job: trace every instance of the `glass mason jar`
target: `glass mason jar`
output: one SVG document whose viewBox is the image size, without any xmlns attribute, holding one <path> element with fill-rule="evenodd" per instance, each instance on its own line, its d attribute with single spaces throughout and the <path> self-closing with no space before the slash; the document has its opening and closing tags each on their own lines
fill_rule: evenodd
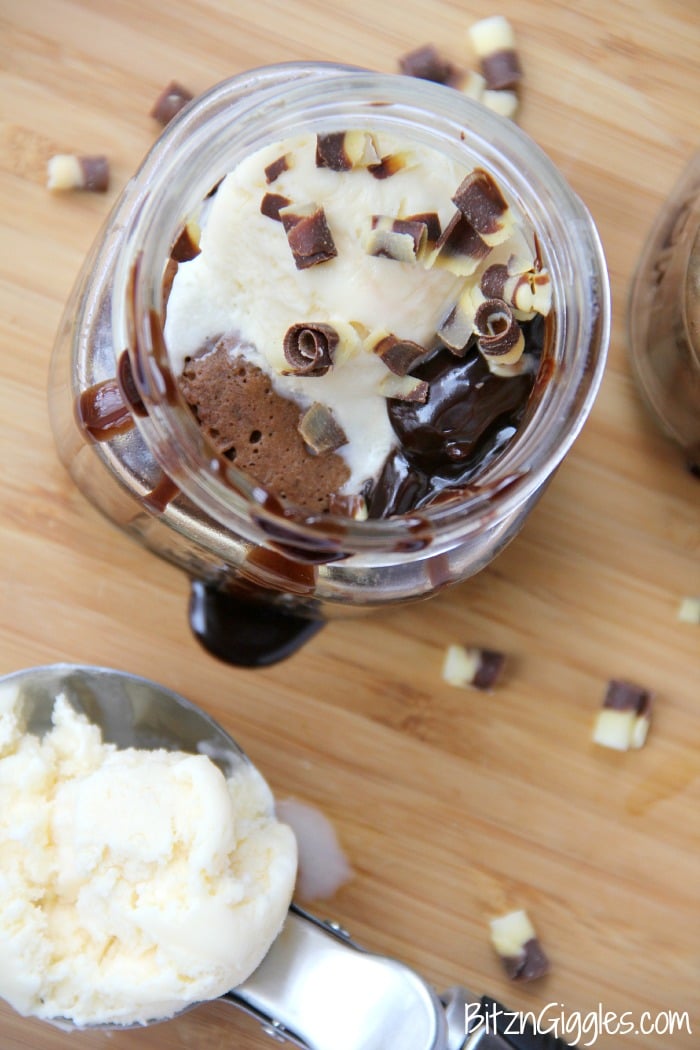
<svg viewBox="0 0 700 1050">
<path fill-rule="evenodd" d="M 424 598 L 479 571 L 513 538 L 585 422 L 600 382 L 609 336 L 609 289 L 603 251 L 590 215 L 542 151 L 514 125 L 459 93 L 425 81 L 323 64 L 290 64 L 254 70 L 218 85 L 189 105 L 166 129 L 116 203 L 78 278 L 57 336 L 50 376 L 50 414 L 59 454 L 83 494 L 113 522 L 151 550 L 182 568 L 191 579 L 190 620 L 195 634 L 210 651 L 229 662 L 260 666 L 294 652 L 330 616 Z M 253 151 L 301 133 L 338 131 L 350 127 L 393 133 L 441 151 L 469 168 L 477 165 L 491 172 L 508 198 L 530 219 L 551 275 L 553 304 L 546 350 L 524 420 L 506 450 L 461 494 L 410 514 L 379 520 L 354 520 L 327 515 L 296 517 L 269 492 L 212 449 L 182 397 L 166 353 L 162 327 L 164 266 L 183 223 L 221 178 Z"/>
<path fill-rule="evenodd" d="M 628 308 L 628 325 L 630 356 L 638 384 L 647 405 L 663 431 L 682 448 L 689 470 L 700 476 L 700 151 L 690 161 L 657 218 L 641 255 L 632 286 Z"/>
</svg>

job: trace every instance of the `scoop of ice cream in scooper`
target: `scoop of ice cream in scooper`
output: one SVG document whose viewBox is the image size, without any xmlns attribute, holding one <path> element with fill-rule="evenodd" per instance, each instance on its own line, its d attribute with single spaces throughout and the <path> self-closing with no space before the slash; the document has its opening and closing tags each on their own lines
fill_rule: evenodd
<svg viewBox="0 0 700 1050">
<path fill-rule="evenodd" d="M 202 1001 L 220 998 L 257 1019 L 267 1033 L 304 1050 L 464 1050 L 482 1036 L 488 1001 L 456 987 L 440 998 L 422 978 L 400 962 L 362 950 L 336 923 L 320 921 L 291 902 L 298 865 L 294 832 L 277 819 L 269 786 L 235 741 L 202 710 L 175 693 L 145 679 L 107 669 L 63 664 L 21 671 L 0 680 L 0 995 L 22 1014 L 73 1026 L 135 1026 L 166 1019 Z M 488 1036 L 495 1048 L 513 1046 L 499 1035 Z M 532 1050 L 545 1044 L 534 1037 Z"/>
</svg>

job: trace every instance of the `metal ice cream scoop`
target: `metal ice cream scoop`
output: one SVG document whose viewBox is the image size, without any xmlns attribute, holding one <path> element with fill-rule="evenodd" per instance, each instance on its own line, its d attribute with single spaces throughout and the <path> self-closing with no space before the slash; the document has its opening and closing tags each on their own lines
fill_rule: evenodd
<svg viewBox="0 0 700 1050">
<path fill-rule="evenodd" d="M 222 1000 L 254 1017 L 273 1040 L 307 1050 L 491 1050 L 562 1050 L 568 1045 L 550 1035 L 521 1030 L 517 1016 L 486 996 L 478 997 L 457 986 L 440 996 L 417 974 L 399 961 L 364 950 L 337 923 L 320 920 L 292 903 L 284 927 L 259 967 L 244 983 L 222 996 Z M 54 699 L 62 692 L 73 706 L 101 728 L 104 741 L 126 748 L 177 750 L 207 755 L 228 778 L 240 763 L 251 763 L 240 747 L 211 717 L 178 694 L 143 678 L 105 668 L 60 664 L 21 671 L 0 679 L 0 683 L 17 686 L 27 731 L 40 736 L 51 730 Z"/>
</svg>

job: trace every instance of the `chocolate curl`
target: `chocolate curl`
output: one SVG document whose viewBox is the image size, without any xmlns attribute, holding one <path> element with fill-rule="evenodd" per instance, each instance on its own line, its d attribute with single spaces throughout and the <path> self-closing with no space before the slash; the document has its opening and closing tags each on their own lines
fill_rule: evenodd
<svg viewBox="0 0 700 1050">
<path fill-rule="evenodd" d="M 149 114 L 164 127 L 194 98 L 192 93 L 176 81 L 171 81 L 158 97 Z"/>
<path fill-rule="evenodd" d="M 487 245 L 493 247 L 507 240 L 513 228 L 513 219 L 508 205 L 499 188 L 491 176 L 484 169 L 476 168 L 465 177 L 452 198 L 454 203 Z"/>
<path fill-rule="evenodd" d="M 425 44 L 399 58 L 399 67 L 401 74 L 438 83 L 445 84 L 450 83 L 454 76 L 453 66 L 441 56 L 434 44 Z"/>
<path fill-rule="evenodd" d="M 427 242 L 427 224 L 421 221 L 405 219 L 395 219 L 389 216 L 373 215 L 371 221 L 371 230 L 366 240 L 365 247 L 368 254 L 408 263 L 415 263 Z"/>
<path fill-rule="evenodd" d="M 366 347 L 379 357 L 391 372 L 399 376 L 405 376 L 427 353 L 427 349 L 414 341 L 400 339 L 392 333 L 381 331 L 371 333 L 366 342 Z"/>
<path fill-rule="evenodd" d="M 327 261 L 338 255 L 322 206 L 312 203 L 307 205 L 290 205 L 278 210 L 297 269 L 304 269 Z"/>
<path fill-rule="evenodd" d="M 505 17 L 498 15 L 479 20 L 469 28 L 469 35 L 475 52 L 480 61 L 481 70 L 484 76 L 487 88 L 492 90 L 515 89 L 522 77 L 522 72 L 516 48 L 515 35 L 509 22 Z"/>
<path fill-rule="evenodd" d="M 316 402 L 305 412 L 299 423 L 298 430 L 307 446 L 315 454 L 321 454 L 335 450 L 347 443 L 347 437 L 342 429 L 333 416 L 331 410 L 324 404 Z"/>
<path fill-rule="evenodd" d="M 426 267 L 439 266 L 458 276 L 472 276 L 482 261 L 489 253 L 490 249 L 471 224 L 458 210 L 446 226 L 439 238 L 432 253 L 426 257 L 425 263 Z"/>
<path fill-rule="evenodd" d="M 283 344 L 284 355 L 292 370 L 284 373 L 313 378 L 323 377 L 332 366 L 334 353 L 339 341 L 338 333 L 333 326 L 322 323 L 298 323 L 290 327 L 285 334 Z"/>
<path fill-rule="evenodd" d="M 53 191 L 82 190 L 92 192 L 104 192 L 108 189 L 110 172 L 109 163 L 104 155 L 84 156 L 65 154 L 58 154 L 49 159 L 47 171 L 47 188 Z"/>
<path fill-rule="evenodd" d="M 594 742 L 606 747 L 622 751 L 641 748 L 645 743 L 651 719 L 652 707 L 652 693 L 645 688 L 627 681 L 611 680 L 608 685 L 602 708 L 597 717 L 592 737 Z"/>
<path fill-rule="evenodd" d="M 478 337 L 477 342 L 480 351 L 486 358 L 495 357 L 503 364 L 512 364 L 520 358 L 524 349 L 524 338 L 519 325 L 514 318 L 510 306 L 501 299 L 487 299 L 478 306 L 474 318 L 474 327 Z"/>
<path fill-rule="evenodd" d="M 337 171 L 346 171 L 361 167 L 365 168 L 379 163 L 380 159 L 372 137 L 369 133 L 362 131 L 345 131 L 337 133 L 318 134 L 316 148 L 316 166 L 328 168 Z"/>
</svg>

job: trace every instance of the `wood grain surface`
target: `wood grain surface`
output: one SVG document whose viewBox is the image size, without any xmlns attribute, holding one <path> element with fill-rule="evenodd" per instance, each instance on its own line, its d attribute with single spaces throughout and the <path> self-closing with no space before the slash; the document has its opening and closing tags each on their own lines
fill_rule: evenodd
<svg viewBox="0 0 700 1050">
<path fill-rule="evenodd" d="M 505 0 L 487 10 L 475 0 L 167 0 L 1 0 L 0 232 L 0 478 L 0 672 L 64 660 L 112 666 L 154 678 L 205 707 L 237 737 L 281 797 L 296 797 L 321 807 L 333 821 L 356 874 L 334 899 L 315 909 L 344 923 L 362 944 L 406 961 L 441 990 L 458 982 L 524 1010 L 558 1003 L 569 1018 L 603 1009 L 662 1029 L 667 1011 L 688 1011 L 691 1031 L 619 1037 L 620 1046 L 695 1048 L 700 1037 L 700 628 L 677 621 L 680 598 L 700 592 L 699 485 L 644 413 L 630 377 L 625 336 L 626 300 L 636 258 L 656 212 L 700 140 L 700 8 L 695 0 L 584 0 L 568 6 L 546 0 Z M 607 252 L 614 300 L 613 336 L 607 373 L 588 425 L 518 539 L 481 575 L 434 600 L 381 616 L 333 623 L 290 663 L 253 673 L 225 668 L 201 652 L 186 626 L 186 579 L 102 520 L 75 490 L 57 460 L 47 422 L 46 376 L 54 332 L 78 268 L 112 202 L 158 133 L 147 112 L 162 87 L 174 76 L 196 92 L 249 67 L 283 60 L 330 59 L 395 72 L 398 55 L 431 40 L 458 64 L 474 65 L 465 34 L 469 22 L 495 11 L 508 15 L 516 29 L 525 75 L 520 124 L 549 153 L 593 212 Z M 213 1003 L 158 1027 L 114 1035 L 65 1033 L 0 1007 L 1 1050 L 264 1048 L 271 1041 L 222 1003 Z M 653 726 L 645 749 L 621 755 L 592 745 L 591 726 L 610 676 L 627 676 L 657 692 Z M 488 918 L 514 906 L 528 909 L 553 964 L 548 978 L 527 985 L 509 983 L 488 941 Z M 487 645 L 509 653 L 508 674 L 491 696 L 448 687 L 440 678 L 443 649 L 452 640 Z M 50 195 L 45 188 L 45 160 L 55 152 L 108 153 L 113 184 L 108 195 Z M 603 1034 L 591 1046 L 619 1045 Z"/>
</svg>

